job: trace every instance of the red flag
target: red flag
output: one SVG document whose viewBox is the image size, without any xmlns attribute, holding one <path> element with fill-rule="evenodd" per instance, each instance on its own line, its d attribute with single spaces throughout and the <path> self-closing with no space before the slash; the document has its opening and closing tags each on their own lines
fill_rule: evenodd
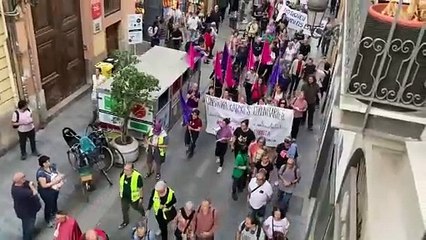
<svg viewBox="0 0 426 240">
<path fill-rule="evenodd" d="M 226 68 L 225 75 L 225 79 L 227 87 L 233 87 L 234 85 L 233 73 L 232 68 L 232 61 L 231 56 L 228 56 L 227 66 Z"/>
<path fill-rule="evenodd" d="M 262 64 L 266 64 L 272 60 L 271 54 L 270 43 L 269 45 L 268 41 L 264 41 L 264 43 L 261 56 L 261 62 Z"/>
<path fill-rule="evenodd" d="M 250 46 L 248 58 L 247 68 L 250 69 L 254 68 L 255 61 L 255 57 L 253 51 L 253 44 L 250 44 Z"/>
<path fill-rule="evenodd" d="M 190 69 L 193 70 L 194 70 L 195 66 L 195 51 L 192 43 L 190 43 L 189 49 L 187 54 L 186 57 L 187 62 Z"/>
<path fill-rule="evenodd" d="M 214 65 L 214 70 L 216 79 L 218 79 L 223 85 L 222 72 L 221 65 L 220 58 L 221 60 L 220 54 L 218 51 L 216 54 Z"/>
</svg>

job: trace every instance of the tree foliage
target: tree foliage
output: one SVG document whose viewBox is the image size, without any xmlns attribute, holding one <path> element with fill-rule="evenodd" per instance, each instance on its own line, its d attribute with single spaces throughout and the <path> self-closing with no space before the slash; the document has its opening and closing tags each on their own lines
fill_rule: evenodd
<svg viewBox="0 0 426 240">
<path fill-rule="evenodd" d="M 151 93 L 159 90 L 159 81 L 153 76 L 139 71 L 135 65 L 138 61 L 138 59 L 130 53 L 126 51 L 119 52 L 116 52 L 115 57 L 119 61 L 113 74 L 113 80 L 111 90 L 111 97 L 114 103 L 111 110 L 113 114 L 123 119 L 121 130 L 121 143 L 127 143 L 128 125 L 130 114 L 135 104 L 142 104 L 149 108 L 152 104 Z"/>
</svg>

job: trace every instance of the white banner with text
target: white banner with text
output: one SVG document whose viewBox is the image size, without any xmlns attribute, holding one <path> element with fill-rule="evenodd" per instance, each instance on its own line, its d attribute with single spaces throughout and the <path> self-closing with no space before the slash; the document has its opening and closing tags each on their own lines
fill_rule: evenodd
<svg viewBox="0 0 426 240">
<path fill-rule="evenodd" d="M 305 28 L 305 26 L 307 23 L 307 14 L 296 10 L 292 9 L 284 4 L 279 11 L 278 15 L 277 16 L 276 21 L 280 20 L 283 14 L 286 14 L 286 17 L 288 21 L 288 28 L 294 30 L 299 31 Z"/>
<path fill-rule="evenodd" d="M 205 98 L 207 126 L 205 131 L 211 134 L 215 134 L 216 133 L 215 129 L 218 128 L 218 121 L 225 118 L 230 118 L 231 122 L 230 127 L 234 130 L 240 126 L 241 121 L 249 118 L 249 126 L 254 132 L 257 138 L 261 136 L 265 137 L 267 141 L 267 146 L 273 147 L 282 142 L 284 138 L 290 135 L 293 119 L 293 110 L 289 109 L 285 109 L 267 105 L 248 105 L 235 102 L 206 95 Z"/>
</svg>

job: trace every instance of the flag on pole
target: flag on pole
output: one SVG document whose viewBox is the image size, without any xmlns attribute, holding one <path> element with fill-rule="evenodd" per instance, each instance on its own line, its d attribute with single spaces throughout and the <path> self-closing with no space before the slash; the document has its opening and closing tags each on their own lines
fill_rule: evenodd
<svg viewBox="0 0 426 240">
<path fill-rule="evenodd" d="M 279 63 L 279 59 L 278 61 L 276 61 L 271 74 L 268 81 L 268 85 L 274 87 L 278 82 L 279 77 L 281 73 L 282 72 L 281 67 Z"/>
<path fill-rule="evenodd" d="M 253 51 L 253 45 L 254 44 L 250 43 L 249 48 L 249 53 L 248 57 L 247 68 L 250 69 L 254 68 L 255 62 L 255 57 Z"/>
<path fill-rule="evenodd" d="M 228 56 L 226 69 L 225 74 L 225 80 L 227 87 L 233 87 L 234 85 L 233 73 L 232 64 L 231 56 Z"/>
<path fill-rule="evenodd" d="M 222 55 L 222 57 L 221 66 L 222 70 L 226 70 L 227 68 L 227 64 L 228 58 L 230 54 L 229 55 L 229 50 L 227 45 L 225 42 L 223 51 Z"/>
<path fill-rule="evenodd" d="M 180 106 L 181 104 L 182 113 L 183 125 L 187 125 L 189 123 L 191 115 L 191 110 L 189 106 L 187 105 L 186 101 L 183 96 L 182 91 L 181 89 L 180 91 L 179 96 Z"/>
<path fill-rule="evenodd" d="M 269 45 L 268 41 L 264 41 L 263 48 L 262 47 L 261 62 L 262 64 L 266 64 L 272 60 L 271 54 L 270 43 Z"/>
<path fill-rule="evenodd" d="M 195 50 L 192 42 L 191 41 L 188 52 L 186 56 L 186 58 L 188 65 L 191 70 L 194 70 L 195 66 Z"/>
<path fill-rule="evenodd" d="M 220 60 L 220 55 L 218 51 L 216 54 L 214 65 L 214 71 L 216 79 L 218 79 L 223 85 L 222 70 Z"/>
</svg>

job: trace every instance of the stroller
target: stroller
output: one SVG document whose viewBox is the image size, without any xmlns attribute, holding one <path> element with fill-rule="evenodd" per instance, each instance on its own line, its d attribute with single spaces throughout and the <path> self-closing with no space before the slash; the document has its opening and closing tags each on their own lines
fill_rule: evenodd
<svg viewBox="0 0 426 240">
<path fill-rule="evenodd" d="M 68 157 L 71 165 L 77 170 L 86 166 L 90 166 L 91 164 L 89 160 L 90 155 L 95 153 L 96 146 L 90 138 L 91 137 L 77 135 L 77 134 L 72 128 L 66 127 L 62 130 L 62 134 L 65 141 L 70 148 L 67 152 L 68 156 L 72 154 L 76 157 L 74 164 L 71 160 L 70 157 Z"/>
</svg>

